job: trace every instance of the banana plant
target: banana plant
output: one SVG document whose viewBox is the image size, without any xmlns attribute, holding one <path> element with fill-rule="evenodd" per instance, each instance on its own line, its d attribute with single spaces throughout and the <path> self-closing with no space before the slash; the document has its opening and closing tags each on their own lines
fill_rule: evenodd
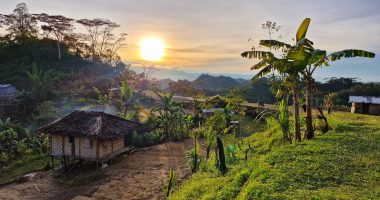
<svg viewBox="0 0 380 200">
<path fill-rule="evenodd" d="M 301 24 L 296 34 L 296 40 L 294 45 L 288 44 L 287 43 L 275 40 L 260 40 L 259 44 L 260 46 L 269 48 L 269 51 L 259 51 L 252 47 L 251 51 L 246 51 L 241 54 L 242 57 L 250 59 L 259 59 L 260 61 L 251 67 L 251 70 L 260 70 L 252 79 L 253 82 L 273 71 L 276 71 L 287 76 L 290 84 L 288 86 L 291 91 L 293 96 L 294 110 L 295 138 L 297 141 L 301 141 L 299 106 L 299 97 L 298 90 L 299 92 L 298 82 L 300 73 L 308 64 L 304 59 L 311 56 L 312 42 L 305 38 L 310 19 L 306 18 Z M 280 57 L 276 57 L 271 50 L 276 51 L 283 56 Z"/>
<path fill-rule="evenodd" d="M 305 91 L 306 113 L 307 114 L 306 121 L 306 128 L 305 138 L 310 139 L 314 137 L 314 133 L 312 115 L 312 107 L 311 102 L 313 91 L 314 85 L 314 81 L 313 74 L 318 67 L 329 66 L 329 62 L 340 60 L 342 58 L 351 58 L 355 57 L 374 58 L 376 54 L 364 50 L 354 49 L 349 49 L 331 53 L 328 55 L 326 50 L 314 49 L 312 41 L 308 47 L 308 55 L 302 58 L 302 62 L 307 64 L 305 68 L 301 72 L 303 80 L 305 84 Z M 310 23 L 310 19 L 309 18 L 302 29 L 306 30 L 304 35 L 301 36 L 305 39 L 306 33 Z M 297 54 L 302 54 L 303 50 L 304 49 L 300 49 L 294 53 Z"/>
<path fill-rule="evenodd" d="M 133 104 L 134 96 L 134 88 L 128 84 L 126 80 L 123 80 L 121 85 L 119 85 L 116 81 L 115 83 L 119 89 L 120 93 L 120 100 L 118 101 L 123 110 L 123 118 L 126 118 L 128 110 L 131 104 Z"/>
<path fill-rule="evenodd" d="M 172 138 L 174 133 L 174 128 L 175 128 L 184 124 L 185 117 L 183 117 L 184 113 L 182 109 L 181 105 L 174 101 L 172 93 L 165 95 L 158 93 L 160 92 L 154 91 L 159 98 L 159 101 L 155 102 L 152 106 L 151 111 L 153 115 L 155 111 L 156 112 L 158 113 L 158 124 L 163 128 L 164 134 L 167 138 Z"/>
</svg>

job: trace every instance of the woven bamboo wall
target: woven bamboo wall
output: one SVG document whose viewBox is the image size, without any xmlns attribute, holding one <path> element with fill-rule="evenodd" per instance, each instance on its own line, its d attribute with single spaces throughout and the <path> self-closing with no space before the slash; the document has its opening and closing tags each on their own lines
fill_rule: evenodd
<svg viewBox="0 0 380 200">
<path fill-rule="evenodd" d="M 96 140 L 98 139 L 93 139 L 85 137 L 75 137 L 74 140 L 75 149 L 74 150 L 74 155 L 73 152 L 72 145 L 73 145 L 70 141 L 69 136 L 64 136 L 60 135 L 56 134 L 58 135 L 51 135 L 51 147 L 52 155 L 59 156 L 64 156 L 62 155 L 70 156 L 74 156 L 85 159 L 96 159 L 97 155 L 96 150 L 97 145 Z"/>
<path fill-rule="evenodd" d="M 124 139 L 122 138 L 118 138 L 120 139 L 108 140 L 104 140 L 99 142 L 99 158 L 101 158 L 106 157 L 106 156 L 111 154 L 116 151 L 122 150 L 124 147 Z"/>
<path fill-rule="evenodd" d="M 75 142 L 76 148 L 76 154 L 75 156 L 86 159 L 96 159 L 96 151 L 97 143 L 96 145 L 97 139 L 84 137 L 77 137 Z"/>
<path fill-rule="evenodd" d="M 58 156 L 62 155 L 62 136 L 60 135 L 51 135 L 51 154 L 54 155 Z"/>
</svg>

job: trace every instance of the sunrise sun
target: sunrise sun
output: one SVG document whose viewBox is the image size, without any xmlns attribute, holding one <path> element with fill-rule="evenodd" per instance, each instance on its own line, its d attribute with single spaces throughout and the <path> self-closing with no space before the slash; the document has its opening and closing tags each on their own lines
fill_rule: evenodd
<svg viewBox="0 0 380 200">
<path fill-rule="evenodd" d="M 142 57 L 146 60 L 152 61 L 156 61 L 160 60 L 164 53 L 165 44 L 159 39 L 157 38 L 146 38 L 142 40 L 140 44 L 140 52 Z"/>
</svg>

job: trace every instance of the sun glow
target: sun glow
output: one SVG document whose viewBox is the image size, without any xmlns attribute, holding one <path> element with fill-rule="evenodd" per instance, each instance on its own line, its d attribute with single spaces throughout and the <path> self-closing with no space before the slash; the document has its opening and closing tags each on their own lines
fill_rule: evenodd
<svg viewBox="0 0 380 200">
<path fill-rule="evenodd" d="M 160 60 L 164 53 L 165 44 L 159 39 L 157 38 L 146 38 L 142 40 L 140 44 L 140 52 L 142 57 L 146 60 L 152 61 L 156 61 Z"/>
</svg>

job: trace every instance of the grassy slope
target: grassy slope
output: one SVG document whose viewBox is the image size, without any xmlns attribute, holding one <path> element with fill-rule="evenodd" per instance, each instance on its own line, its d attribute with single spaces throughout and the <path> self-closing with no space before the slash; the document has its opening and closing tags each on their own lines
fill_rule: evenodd
<svg viewBox="0 0 380 200">
<path fill-rule="evenodd" d="M 10 164 L 4 171 L 0 172 L 0 185 L 1 185 L 15 181 L 24 175 L 31 172 L 38 171 L 44 169 L 51 159 L 50 156 L 42 155 L 30 155 L 32 156 L 27 156 Z"/>
<path fill-rule="evenodd" d="M 273 126 L 262 132 L 257 133 L 245 139 L 246 143 L 250 141 L 253 148 L 247 162 L 242 159 L 236 164 L 229 166 L 229 172 L 224 176 L 220 176 L 210 170 L 204 170 L 194 175 L 175 191 L 170 199 L 380 199 L 380 117 L 343 113 L 335 113 L 329 116 L 329 122 L 335 129 L 323 135 L 317 135 L 315 139 L 310 141 L 304 141 L 298 144 L 282 146 L 281 135 L 278 131 L 278 127 Z M 243 154 L 238 152 L 238 157 L 243 158 Z"/>
</svg>

